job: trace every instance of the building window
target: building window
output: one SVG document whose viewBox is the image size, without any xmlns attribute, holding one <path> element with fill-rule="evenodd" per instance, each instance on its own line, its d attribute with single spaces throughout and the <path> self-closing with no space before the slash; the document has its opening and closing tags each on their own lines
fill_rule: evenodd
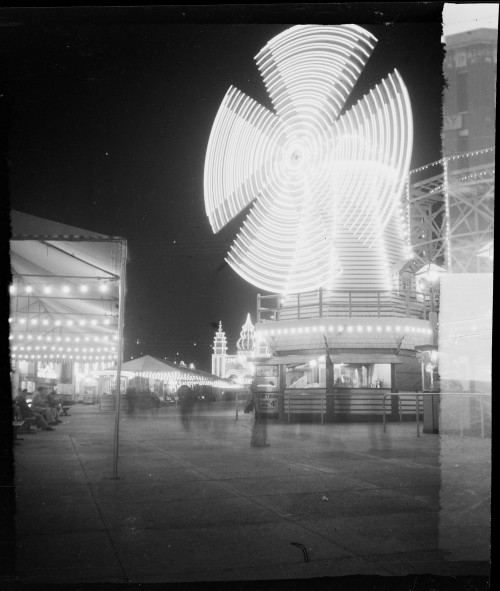
<svg viewBox="0 0 500 591">
<path fill-rule="evenodd" d="M 467 152 L 469 148 L 469 144 L 468 137 L 464 136 L 462 137 L 458 137 L 457 140 L 457 149 L 458 153 L 462 154 Z"/>
<path fill-rule="evenodd" d="M 467 57 L 466 52 L 457 52 L 454 57 L 455 65 L 456 68 L 466 68 L 467 64 Z"/>
<path fill-rule="evenodd" d="M 457 75 L 456 87 L 457 89 L 457 112 L 466 112 L 468 109 L 468 92 L 467 83 L 468 79 L 467 76 L 467 72 L 458 72 Z"/>
</svg>

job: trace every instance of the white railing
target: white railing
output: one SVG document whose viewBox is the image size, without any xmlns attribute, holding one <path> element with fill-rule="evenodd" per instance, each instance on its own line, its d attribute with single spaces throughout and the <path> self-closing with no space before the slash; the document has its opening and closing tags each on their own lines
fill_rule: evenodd
<svg viewBox="0 0 500 591">
<path fill-rule="evenodd" d="M 431 309 L 429 295 L 413 291 L 363 291 L 359 290 L 345 291 L 336 291 L 320 289 L 312 292 L 286 295 L 286 299 L 280 294 L 266 295 L 257 294 L 257 322 L 268 321 L 291 320 L 310 318 L 361 317 L 370 317 L 374 318 L 393 317 L 428 319 Z"/>
<path fill-rule="evenodd" d="M 386 399 L 393 396 L 400 396 L 399 403 L 401 405 L 401 396 L 411 397 L 415 397 L 415 409 L 418 404 L 419 412 L 416 413 L 416 423 L 417 437 L 420 437 L 420 415 L 424 413 L 420 409 L 423 405 L 423 401 L 424 397 L 437 397 L 441 401 L 441 397 L 445 397 L 449 400 L 455 399 L 459 400 L 458 424 L 460 436 L 464 437 L 465 430 L 464 425 L 464 408 L 463 401 L 465 398 L 469 399 L 469 404 L 472 399 L 479 401 L 479 414 L 481 438 L 485 439 L 486 426 L 486 422 L 489 422 L 491 430 L 491 395 L 479 393 L 460 393 L 442 392 L 438 393 L 428 392 L 420 392 L 414 393 L 406 392 L 401 394 L 395 393 L 386 393 L 383 398 L 384 399 L 383 414 L 383 431 L 386 432 L 386 418 L 385 407 Z M 488 413 L 489 421 L 487 421 L 488 417 L 485 417 L 485 409 Z"/>
</svg>

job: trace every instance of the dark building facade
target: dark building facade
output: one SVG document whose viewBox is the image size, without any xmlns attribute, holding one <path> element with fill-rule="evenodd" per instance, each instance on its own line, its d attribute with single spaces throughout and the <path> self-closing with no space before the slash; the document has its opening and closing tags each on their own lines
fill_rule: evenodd
<svg viewBox="0 0 500 591">
<path fill-rule="evenodd" d="M 497 44 L 498 32 L 493 29 L 477 29 L 446 37 L 446 55 L 444 63 L 444 74 L 447 84 L 444 96 L 443 131 L 443 142 L 444 156 L 467 153 L 495 146 L 496 81 L 497 59 Z M 465 165 L 461 160 L 460 165 Z"/>
</svg>

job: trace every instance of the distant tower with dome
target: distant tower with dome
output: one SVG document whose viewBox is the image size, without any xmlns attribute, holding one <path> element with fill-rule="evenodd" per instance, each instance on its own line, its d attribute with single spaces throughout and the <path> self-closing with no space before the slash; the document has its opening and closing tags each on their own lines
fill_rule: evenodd
<svg viewBox="0 0 500 591">
<path fill-rule="evenodd" d="M 212 360 L 212 373 L 222 378 L 230 379 L 243 385 L 247 385 L 251 383 L 254 372 L 254 366 L 252 362 L 255 349 L 255 328 L 251 321 L 250 314 L 247 314 L 246 320 L 242 327 L 239 338 L 236 345 L 237 350 L 236 354 L 228 354 L 227 349 L 227 340 L 226 335 L 222 328 L 222 322 L 219 323 L 219 327 L 214 337 Z"/>
</svg>

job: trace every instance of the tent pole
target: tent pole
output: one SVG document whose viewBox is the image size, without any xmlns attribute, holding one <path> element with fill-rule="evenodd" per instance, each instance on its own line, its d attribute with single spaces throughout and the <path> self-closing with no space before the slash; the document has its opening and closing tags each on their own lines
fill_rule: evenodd
<svg viewBox="0 0 500 591">
<path fill-rule="evenodd" d="M 113 468 L 113 479 L 118 479 L 118 459 L 119 437 L 120 405 L 121 375 L 121 370 L 123 355 L 123 342 L 124 318 L 126 279 L 127 244 L 127 242 L 123 240 L 122 247 L 121 270 L 119 284 L 119 311 L 118 354 L 117 363 L 116 382 L 115 417 L 114 447 Z"/>
</svg>

